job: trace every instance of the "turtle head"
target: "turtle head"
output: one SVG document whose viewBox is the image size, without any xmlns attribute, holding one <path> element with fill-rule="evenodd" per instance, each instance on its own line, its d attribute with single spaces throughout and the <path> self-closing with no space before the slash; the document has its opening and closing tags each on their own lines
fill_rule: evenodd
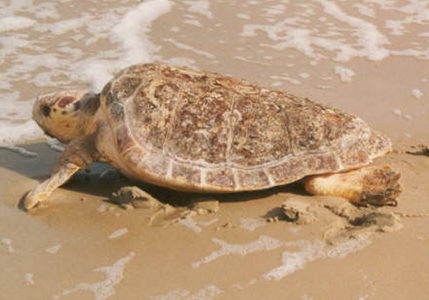
<svg viewBox="0 0 429 300">
<path fill-rule="evenodd" d="M 67 143 L 74 139 L 87 134 L 92 130 L 90 128 L 93 123 L 93 116 L 99 105 L 99 95 L 83 90 L 66 90 L 63 91 L 42 95 L 37 98 L 33 106 L 32 114 L 33 118 L 46 134 L 57 139 L 63 143 Z"/>
</svg>

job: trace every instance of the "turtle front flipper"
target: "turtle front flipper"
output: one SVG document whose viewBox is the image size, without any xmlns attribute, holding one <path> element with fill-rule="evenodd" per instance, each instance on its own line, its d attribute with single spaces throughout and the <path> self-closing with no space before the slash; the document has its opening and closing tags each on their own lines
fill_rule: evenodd
<svg viewBox="0 0 429 300">
<path fill-rule="evenodd" d="M 42 202 L 46 201 L 53 191 L 70 179 L 78 170 L 83 169 L 94 160 L 96 153 L 93 140 L 94 140 L 93 136 L 84 136 L 84 137 L 74 140 L 67 145 L 64 151 L 61 155 L 57 164 L 50 178 L 41 183 L 28 193 L 22 203 L 23 207 L 27 211 L 36 207 Z"/>
<path fill-rule="evenodd" d="M 316 195 L 327 195 L 343 197 L 358 205 L 364 205 L 368 204 L 380 206 L 385 205 L 389 205 L 396 206 L 397 202 L 396 199 L 401 192 L 401 187 L 399 183 L 400 174 L 387 165 L 382 166 L 376 166 L 366 167 L 346 172 L 311 176 L 307 177 L 303 180 L 307 192 Z"/>
</svg>

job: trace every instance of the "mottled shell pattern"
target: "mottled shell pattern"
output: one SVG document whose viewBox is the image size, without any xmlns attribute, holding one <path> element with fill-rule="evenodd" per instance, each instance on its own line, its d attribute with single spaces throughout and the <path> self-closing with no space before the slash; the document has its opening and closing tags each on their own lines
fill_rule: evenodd
<svg viewBox="0 0 429 300">
<path fill-rule="evenodd" d="M 341 171 L 367 165 L 373 158 L 383 155 L 391 150 L 391 143 L 386 137 L 372 130 L 360 118 L 288 93 L 260 87 L 243 80 L 224 76 L 216 73 L 197 71 L 188 68 L 157 64 L 145 64 L 132 66 L 124 70 L 107 84 L 101 94 L 101 108 L 107 119 L 114 138 L 115 155 L 107 158 L 117 167 L 132 177 L 178 190 L 214 192 L 232 192 L 263 189 L 289 183 L 309 175 Z"/>
</svg>

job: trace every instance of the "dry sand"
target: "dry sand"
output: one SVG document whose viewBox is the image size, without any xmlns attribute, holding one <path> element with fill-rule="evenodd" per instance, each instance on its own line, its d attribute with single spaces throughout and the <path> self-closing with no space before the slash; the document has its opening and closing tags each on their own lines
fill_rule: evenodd
<svg viewBox="0 0 429 300">
<path fill-rule="evenodd" d="M 380 213 L 387 217 L 385 226 L 373 227 L 355 223 L 319 205 L 326 199 L 305 195 L 297 184 L 260 192 L 229 195 L 197 195 L 176 192 L 143 184 L 138 185 L 161 202 L 175 208 L 174 213 L 167 209 L 152 218 L 159 208 L 126 209 L 111 202 L 111 194 L 121 187 L 137 184 L 114 173 L 100 178 L 107 167 L 100 164 L 91 165 L 91 173 L 80 173 L 53 194 L 48 205 L 27 214 L 17 206 L 24 194 L 42 180 L 48 177 L 59 155 L 42 141 L 22 146 L 27 150 L 36 153 L 37 157 L 27 157 L 7 149 L 0 150 L 0 299 L 318 299 L 425 299 L 429 293 L 429 217 L 417 217 L 429 213 L 429 159 L 424 149 L 412 147 L 428 143 L 429 113 L 428 89 L 424 90 L 425 99 L 413 99 L 410 92 L 415 85 L 428 87 L 421 80 L 429 77 L 429 64 L 427 60 L 394 56 L 375 62 L 354 58 L 346 64 L 356 74 L 351 82 L 343 82 L 339 79 L 323 80 L 324 74 L 331 74 L 336 62 L 322 61 L 316 66 L 308 65 L 309 59 L 292 50 L 285 50 L 283 55 L 273 51 L 276 61 L 291 61 L 295 64 L 287 68 L 287 74 L 311 74 L 310 78 L 294 85 L 284 81 L 277 87 L 324 103 L 328 103 L 360 116 L 375 128 L 392 138 L 395 151 L 375 163 L 389 163 L 402 174 L 403 193 L 396 208 L 369 208 L 365 213 Z M 216 63 L 204 56 L 190 56 L 199 68 L 239 76 L 268 85 L 273 83 L 272 75 L 283 73 L 284 63 L 232 61 L 233 49 L 209 40 L 204 49 L 216 54 Z M 309 202 L 315 215 L 313 222 L 289 222 L 284 219 L 282 204 L 289 199 Z M 160 54 L 164 57 L 172 57 L 176 50 L 169 42 L 162 39 L 166 30 L 179 21 L 172 15 L 153 28 L 153 40 L 162 47 Z M 198 214 L 194 202 L 219 200 L 219 211 Z M 243 56 L 252 54 L 252 44 L 244 44 Z M 215 14 L 223 9 L 220 3 L 212 9 Z M 184 39 L 203 39 L 192 33 Z M 14 84 L 17 89 L 27 90 L 27 85 Z"/>
</svg>

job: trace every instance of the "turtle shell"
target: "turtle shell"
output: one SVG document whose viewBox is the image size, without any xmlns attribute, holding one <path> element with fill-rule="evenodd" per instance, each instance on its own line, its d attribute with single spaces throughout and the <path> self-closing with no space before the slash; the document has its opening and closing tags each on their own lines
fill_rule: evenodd
<svg viewBox="0 0 429 300">
<path fill-rule="evenodd" d="M 108 120 L 113 133 L 117 155 L 108 159 L 112 161 L 120 159 L 122 170 L 133 177 L 171 188 L 192 191 L 228 192 L 263 189 L 292 182 L 309 175 L 341 171 L 367 165 L 373 158 L 383 155 L 391 150 L 391 144 L 388 138 L 372 130 L 360 118 L 285 92 L 260 87 L 244 80 L 223 76 L 216 73 L 196 71 L 191 69 L 160 64 L 146 64 L 132 66 L 124 70 L 105 86 L 101 94 L 101 106 Z"/>
</svg>

